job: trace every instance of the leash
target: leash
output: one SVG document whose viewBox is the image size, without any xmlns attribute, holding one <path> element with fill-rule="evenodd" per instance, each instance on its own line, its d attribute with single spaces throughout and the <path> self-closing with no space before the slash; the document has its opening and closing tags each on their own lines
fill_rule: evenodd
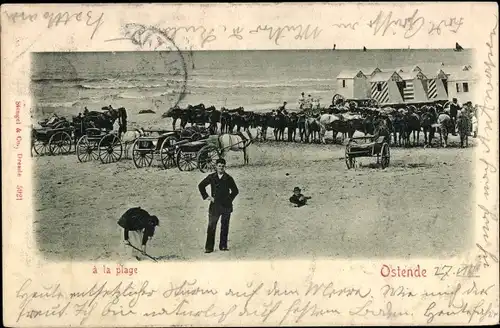
<svg viewBox="0 0 500 328">
<path fill-rule="evenodd" d="M 157 259 L 151 256 L 140 249 L 139 249 L 133 245 L 129 242 L 127 245 L 133 248 L 138 251 L 142 254 L 148 257 L 154 261 L 154 262 L 158 262 Z"/>
</svg>

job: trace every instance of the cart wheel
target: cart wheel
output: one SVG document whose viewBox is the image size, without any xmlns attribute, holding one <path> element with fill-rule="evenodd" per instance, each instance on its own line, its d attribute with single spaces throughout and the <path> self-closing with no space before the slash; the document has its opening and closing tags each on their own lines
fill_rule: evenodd
<svg viewBox="0 0 500 328">
<path fill-rule="evenodd" d="M 186 153 L 184 152 L 179 148 L 176 153 L 176 164 L 180 171 L 191 171 L 197 168 L 196 156 L 191 153 Z"/>
<path fill-rule="evenodd" d="M 165 138 L 161 145 L 160 151 L 160 155 L 161 161 L 165 169 L 173 168 L 176 164 L 175 157 L 175 144 L 178 140 L 175 137 L 171 136 L 166 138 Z"/>
<path fill-rule="evenodd" d="M 153 160 L 154 152 L 154 147 L 151 141 L 146 141 L 138 139 L 133 143 L 133 160 L 136 167 L 139 168 L 148 166 L 151 166 Z"/>
<path fill-rule="evenodd" d="M 35 140 L 32 147 L 35 153 L 40 156 L 45 154 L 49 152 L 49 145 L 47 141 L 45 141 Z"/>
<path fill-rule="evenodd" d="M 335 94 L 332 99 L 332 104 L 335 106 L 339 105 L 343 105 L 345 101 L 345 99 L 342 95 L 338 94 Z"/>
<path fill-rule="evenodd" d="M 389 147 L 387 143 L 384 143 L 382 147 L 381 154 L 381 159 L 380 164 L 381 162 L 381 167 L 384 168 L 388 167 L 390 162 L 390 151 Z"/>
<path fill-rule="evenodd" d="M 67 132 L 61 131 L 63 132 L 58 132 L 52 135 L 49 140 L 48 144 L 49 148 L 49 152 L 51 155 L 55 155 L 68 154 L 71 150 L 71 137 Z"/>
<path fill-rule="evenodd" d="M 95 142 L 90 142 L 88 138 L 88 136 L 84 135 L 79 139 L 77 143 L 76 148 L 77 157 L 80 162 L 87 162 L 93 160 L 97 160 L 98 156 L 96 152 L 97 148 Z"/>
<path fill-rule="evenodd" d="M 199 170 L 204 173 L 208 172 L 212 172 L 215 171 L 216 163 L 217 159 L 219 158 L 219 154 L 216 147 L 212 145 L 205 145 L 198 153 L 197 157 L 198 167 Z"/>
<path fill-rule="evenodd" d="M 112 134 L 108 134 L 103 137 L 100 141 L 98 147 L 99 153 L 99 157 L 102 163 L 105 164 L 116 162 L 120 160 L 123 153 L 123 148 L 122 144 L 120 140 L 116 135 Z"/>
</svg>

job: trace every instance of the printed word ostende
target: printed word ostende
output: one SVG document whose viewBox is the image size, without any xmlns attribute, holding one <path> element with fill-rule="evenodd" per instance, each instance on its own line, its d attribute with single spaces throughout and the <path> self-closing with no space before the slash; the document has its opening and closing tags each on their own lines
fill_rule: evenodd
<svg viewBox="0 0 500 328">
<path fill-rule="evenodd" d="M 394 267 L 383 264 L 381 268 L 380 273 L 382 277 L 396 277 L 411 278 L 415 277 L 416 278 L 427 277 L 427 270 L 425 269 L 421 269 L 419 264 L 414 268 L 401 268 L 400 266 Z"/>
</svg>

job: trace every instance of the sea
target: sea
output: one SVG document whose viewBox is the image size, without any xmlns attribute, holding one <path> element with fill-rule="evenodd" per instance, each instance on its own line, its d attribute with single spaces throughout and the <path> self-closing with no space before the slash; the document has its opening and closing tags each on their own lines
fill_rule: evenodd
<svg viewBox="0 0 500 328">
<path fill-rule="evenodd" d="M 55 52 L 33 53 L 31 63 L 31 86 L 34 117 L 43 118 L 55 113 L 68 117 L 79 114 L 86 107 L 90 110 L 100 110 L 103 106 L 125 107 L 130 116 L 142 110 L 152 110 L 159 114 L 164 112 L 176 103 L 181 107 L 203 103 L 207 106 L 234 108 L 241 106 L 250 111 L 264 111 L 278 108 L 286 100 L 288 109 L 298 107 L 298 100 L 302 92 L 320 100 L 321 105 L 328 106 L 336 92 L 336 76 L 343 70 L 361 69 L 370 67 L 391 68 L 438 62 L 447 65 L 473 65 L 473 50 L 467 49 L 458 53 L 452 49 L 385 49 L 381 50 L 310 50 L 198 51 L 181 53 L 185 63 L 184 67 L 185 73 L 173 77 L 167 71 L 164 57 L 161 52 Z M 185 80 L 185 89 L 180 87 L 179 77 Z M 177 84 L 171 84 L 177 78 Z"/>
</svg>

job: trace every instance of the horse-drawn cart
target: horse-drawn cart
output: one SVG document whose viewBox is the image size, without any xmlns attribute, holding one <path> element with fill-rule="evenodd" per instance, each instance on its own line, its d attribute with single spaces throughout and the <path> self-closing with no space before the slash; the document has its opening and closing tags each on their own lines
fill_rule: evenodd
<svg viewBox="0 0 500 328">
<path fill-rule="evenodd" d="M 151 166 L 155 154 L 160 155 L 160 161 L 165 169 L 172 168 L 175 164 L 175 153 L 173 145 L 178 142 L 178 133 L 175 131 L 153 131 L 161 133 L 157 136 L 141 136 L 134 142 L 133 146 L 132 155 L 134 163 L 137 168 Z"/>
<path fill-rule="evenodd" d="M 361 157 L 377 157 L 377 164 L 384 168 L 388 167 L 390 162 L 390 150 L 389 145 L 386 141 L 386 136 L 381 136 L 376 138 L 372 136 L 365 136 L 363 137 L 356 137 L 350 138 L 346 146 L 345 153 L 345 157 L 346 165 L 348 169 L 354 168 L 356 162 L 356 158 Z"/>
<path fill-rule="evenodd" d="M 179 166 L 177 160 L 178 146 L 199 140 L 208 136 L 208 130 L 201 128 L 186 128 L 188 129 L 171 131 L 159 130 L 144 130 L 148 135 L 141 136 L 134 141 L 133 150 L 133 159 L 134 163 L 137 168 L 151 166 L 154 158 L 155 154 L 160 156 L 159 160 L 161 161 L 162 165 L 166 170 L 176 165 L 182 170 Z M 156 133 L 156 135 L 152 135 L 149 133 Z"/>
<path fill-rule="evenodd" d="M 203 173 L 208 172 L 215 171 L 217 159 L 225 157 L 225 154 L 229 151 L 242 151 L 244 155 L 244 160 L 245 164 L 248 164 L 248 160 L 247 147 L 254 141 L 249 134 L 249 138 L 242 138 L 242 135 L 234 134 L 225 134 L 221 135 L 213 135 L 209 136 L 205 139 L 177 145 L 176 156 L 177 167 L 182 171 L 193 170 L 197 168 Z"/>
<path fill-rule="evenodd" d="M 40 128 L 32 128 L 32 136 L 31 140 L 32 148 L 37 155 L 42 155 L 47 154 L 54 155 L 67 154 L 71 151 L 72 141 L 73 127 L 63 127 L 57 128 L 45 127 Z"/>
<path fill-rule="evenodd" d="M 191 171 L 197 168 L 204 167 L 205 169 L 206 165 L 203 155 L 200 157 L 201 151 L 205 149 L 208 144 L 206 139 L 189 142 L 181 142 L 175 145 L 176 151 L 176 162 L 177 166 L 180 171 Z M 201 159 L 203 163 L 200 162 Z M 205 154 L 205 152 L 202 153 Z"/>
<path fill-rule="evenodd" d="M 110 133 L 104 130 L 96 128 L 87 128 L 85 134 L 78 140 L 76 148 L 77 157 L 80 162 L 86 162 L 99 159 L 104 164 L 114 163 L 121 159 L 123 152 L 123 146 L 119 137 L 114 133 Z"/>
</svg>

